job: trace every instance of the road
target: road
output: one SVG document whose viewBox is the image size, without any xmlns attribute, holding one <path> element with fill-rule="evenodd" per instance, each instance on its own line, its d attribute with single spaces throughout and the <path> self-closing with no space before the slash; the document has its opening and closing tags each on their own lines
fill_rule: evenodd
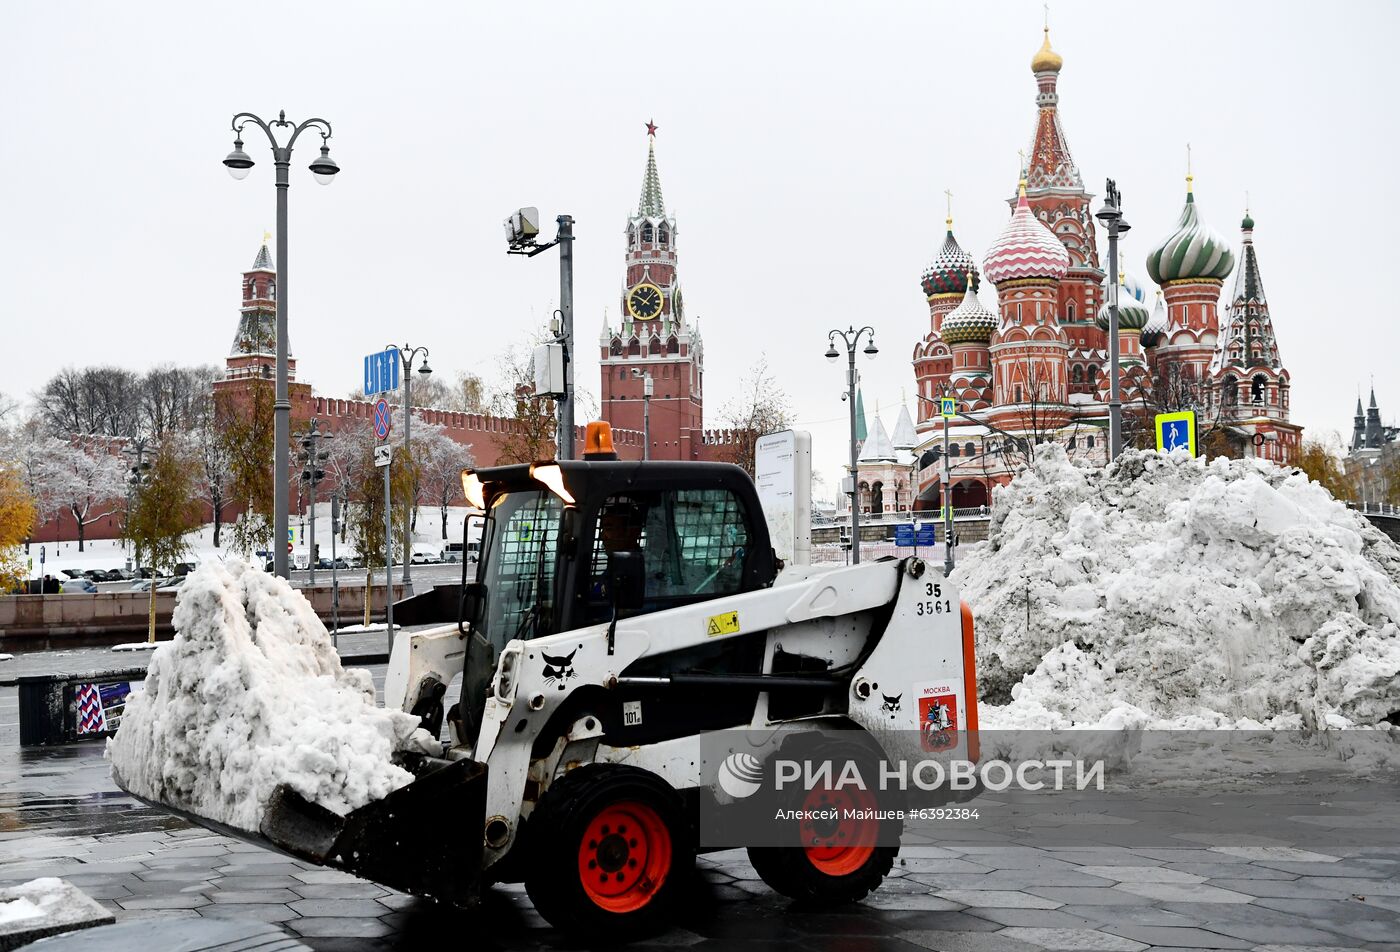
<svg viewBox="0 0 1400 952">
<path fill-rule="evenodd" d="M 874 950 L 878 952 L 1039 952 L 1045 950 L 1247 949 L 1262 952 L 1352 949 L 1400 952 L 1400 849 L 1338 836 L 1339 846 L 1325 850 L 1290 846 L 1286 830 L 1268 844 L 1238 848 L 1182 833 L 1158 847 L 1112 845 L 1115 825 L 1082 807 L 1069 813 L 1055 808 L 974 834 L 951 827 L 933 844 L 907 845 L 883 886 L 863 902 L 844 909 L 798 907 L 764 886 L 741 849 L 705 854 L 689 901 L 665 936 L 630 948 L 646 950 Z M 235 916 L 279 923 L 288 935 L 324 952 L 372 952 L 440 945 L 444 937 L 497 950 L 579 949 L 538 917 L 520 885 L 497 884 L 475 912 L 458 912 L 200 829 L 140 805 L 114 788 L 99 743 L 19 750 L 15 688 L 0 688 L 0 888 L 43 876 L 60 876 L 84 890 L 121 920 Z M 386 666 L 370 668 L 380 688 Z M 446 815 L 427 822 L 464 822 Z"/>
</svg>

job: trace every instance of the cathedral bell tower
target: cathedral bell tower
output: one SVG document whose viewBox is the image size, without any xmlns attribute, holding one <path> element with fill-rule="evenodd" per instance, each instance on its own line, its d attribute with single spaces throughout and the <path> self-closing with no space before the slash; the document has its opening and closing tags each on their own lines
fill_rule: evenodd
<svg viewBox="0 0 1400 952">
<path fill-rule="evenodd" d="M 665 209 L 655 155 L 656 124 L 647 122 L 648 156 L 638 206 L 626 223 L 625 275 L 620 297 L 621 324 L 612 327 L 605 314 L 600 342 L 602 416 L 616 429 L 643 431 L 649 428 L 651 459 L 689 460 L 699 458 L 702 426 L 703 348 L 698 329 L 687 320 L 677 274 L 676 221 Z M 647 399 L 647 378 L 651 383 L 651 396 Z"/>
</svg>

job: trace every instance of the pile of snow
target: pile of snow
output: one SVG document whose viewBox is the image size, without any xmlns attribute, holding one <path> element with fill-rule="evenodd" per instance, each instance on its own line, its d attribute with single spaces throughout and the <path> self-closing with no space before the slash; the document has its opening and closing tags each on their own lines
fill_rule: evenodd
<svg viewBox="0 0 1400 952">
<path fill-rule="evenodd" d="M 65 883 L 58 878 L 46 877 L 33 880 L 4 890 L 5 895 L 12 898 L 0 900 L 0 927 L 24 920 L 49 916 L 63 900 L 67 890 Z"/>
<path fill-rule="evenodd" d="M 1194 460 L 1184 454 L 1129 451 L 1107 469 L 1075 464 L 1058 447 L 1046 445 L 1030 468 L 997 494 L 989 541 L 976 547 L 954 574 L 975 614 L 983 728 L 1138 727 L 1342 727 L 1394 723 L 1400 702 L 1400 548 L 1302 473 L 1258 460 Z"/>
<path fill-rule="evenodd" d="M 236 827 L 256 831 L 270 794 L 278 784 L 288 784 L 304 797 L 343 815 L 408 783 L 413 776 L 390 760 L 396 750 L 425 748 L 432 738 L 417 727 L 418 717 L 376 707 L 374 686 L 367 670 L 343 668 L 325 629 L 304 597 L 281 579 L 236 560 L 204 562 L 181 586 L 173 619 L 176 636 L 152 655 L 144 691 L 130 695 L 120 728 L 107 749 L 114 768 L 131 791 Z"/>
</svg>

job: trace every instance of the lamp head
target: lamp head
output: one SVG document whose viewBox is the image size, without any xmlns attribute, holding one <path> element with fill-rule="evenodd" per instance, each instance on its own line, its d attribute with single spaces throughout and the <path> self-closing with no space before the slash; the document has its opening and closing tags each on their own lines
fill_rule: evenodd
<svg viewBox="0 0 1400 952">
<path fill-rule="evenodd" d="M 833 363 L 839 359 L 839 354 L 834 345 L 834 341 L 829 343 L 828 351 L 824 354 L 827 360 Z"/>
<path fill-rule="evenodd" d="M 328 185 L 332 183 L 336 174 L 341 170 L 330 154 L 328 145 L 323 143 L 318 157 L 311 163 L 309 167 L 317 182 L 323 185 Z"/>
<path fill-rule="evenodd" d="M 863 351 L 867 356 L 876 356 L 879 352 L 872 335 Z"/>
<path fill-rule="evenodd" d="M 246 178 L 255 163 L 251 157 L 242 149 L 244 144 L 240 138 L 236 137 L 233 150 L 223 161 L 233 179 L 240 180 Z"/>
<path fill-rule="evenodd" d="M 433 373 L 432 369 L 428 363 L 425 355 L 424 361 L 417 371 L 420 375 L 427 376 Z"/>
</svg>

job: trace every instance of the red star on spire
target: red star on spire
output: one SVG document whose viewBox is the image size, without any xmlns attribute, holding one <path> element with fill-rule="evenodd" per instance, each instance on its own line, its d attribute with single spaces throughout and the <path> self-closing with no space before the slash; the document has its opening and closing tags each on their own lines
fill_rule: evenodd
<svg viewBox="0 0 1400 952">
<path fill-rule="evenodd" d="M 658 126 L 653 121 L 649 120 L 647 121 L 646 126 L 649 136 L 654 137 Z"/>
</svg>

